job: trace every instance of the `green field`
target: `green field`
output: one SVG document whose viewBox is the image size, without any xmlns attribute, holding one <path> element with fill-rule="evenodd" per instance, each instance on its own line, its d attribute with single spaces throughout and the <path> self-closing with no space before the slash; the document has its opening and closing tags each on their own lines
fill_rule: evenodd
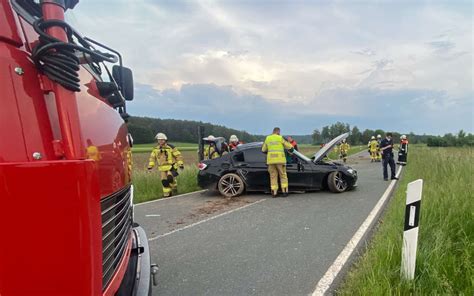
<svg viewBox="0 0 474 296">
<path fill-rule="evenodd" d="M 148 144 L 135 144 L 132 148 L 132 152 L 135 153 L 150 153 L 155 146 L 157 146 L 157 143 L 150 143 Z M 198 149 L 198 144 L 192 143 L 171 142 L 169 143 L 173 145 L 176 147 L 181 151 L 197 151 Z"/>
<path fill-rule="evenodd" d="M 356 262 L 337 294 L 342 295 L 474 295 L 474 221 L 473 168 L 474 160 L 472 148 L 433 148 L 413 146 L 400 183 L 365 254 Z M 407 184 L 417 179 L 424 179 L 417 261 L 414 281 L 404 281 L 400 279 L 401 253 L 406 193 Z"/>
</svg>

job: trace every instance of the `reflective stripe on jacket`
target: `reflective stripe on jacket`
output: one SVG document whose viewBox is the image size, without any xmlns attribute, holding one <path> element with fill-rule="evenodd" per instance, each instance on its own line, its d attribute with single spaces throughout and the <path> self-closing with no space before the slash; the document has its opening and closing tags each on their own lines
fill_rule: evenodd
<svg viewBox="0 0 474 296">
<path fill-rule="evenodd" d="M 266 137 L 265 141 L 262 147 L 262 152 L 267 152 L 267 164 L 286 164 L 285 149 L 291 149 L 294 147 L 290 143 L 285 140 L 281 135 L 273 134 Z"/>
<path fill-rule="evenodd" d="M 159 146 L 155 147 L 152 151 L 149 160 L 148 168 L 152 168 L 157 164 L 159 171 L 170 171 L 176 163 L 179 166 L 184 165 L 182 156 L 179 150 L 175 146 L 166 143 L 163 147 Z"/>
</svg>

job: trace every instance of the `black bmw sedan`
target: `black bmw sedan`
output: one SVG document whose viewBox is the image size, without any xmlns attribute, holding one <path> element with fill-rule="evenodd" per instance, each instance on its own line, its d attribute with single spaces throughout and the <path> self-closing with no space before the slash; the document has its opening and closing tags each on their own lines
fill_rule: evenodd
<svg viewBox="0 0 474 296">
<path fill-rule="evenodd" d="M 236 150 L 217 159 L 205 160 L 199 164 L 198 185 L 202 188 L 217 190 L 225 197 L 235 197 L 247 192 L 269 192 L 270 181 L 266 163 L 266 155 L 261 151 L 262 143 L 250 143 L 237 146 Z M 287 170 L 290 191 L 312 191 L 329 189 L 331 192 L 340 193 L 355 187 L 357 182 L 357 172 L 349 166 L 334 161 L 324 160 L 325 156 L 343 139 L 348 138 L 348 132 L 335 138 L 318 151 L 311 159 L 296 151 L 288 157 Z"/>
</svg>

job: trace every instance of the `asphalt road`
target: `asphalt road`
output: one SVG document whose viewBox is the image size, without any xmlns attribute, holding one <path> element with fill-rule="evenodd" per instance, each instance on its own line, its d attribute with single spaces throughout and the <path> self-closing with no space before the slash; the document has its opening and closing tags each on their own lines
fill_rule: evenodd
<svg viewBox="0 0 474 296">
<path fill-rule="evenodd" d="M 207 192 L 188 195 L 136 206 L 135 218 L 147 231 L 153 261 L 159 265 L 158 284 L 152 295 L 310 295 L 318 282 L 366 218 L 389 184 L 382 179 L 381 163 L 371 163 L 366 151 L 349 159 L 349 164 L 359 172 L 358 189 L 340 194 L 325 192 L 302 194 L 292 194 L 287 198 L 272 199 L 269 195 L 248 195 L 231 202 L 216 194 Z"/>
</svg>

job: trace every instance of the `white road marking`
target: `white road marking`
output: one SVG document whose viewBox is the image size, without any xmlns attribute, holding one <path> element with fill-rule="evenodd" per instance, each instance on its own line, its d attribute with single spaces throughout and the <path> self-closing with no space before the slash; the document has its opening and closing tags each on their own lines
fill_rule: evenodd
<svg viewBox="0 0 474 296">
<path fill-rule="evenodd" d="M 228 214 L 230 214 L 237 211 L 262 202 L 268 199 L 262 199 L 257 201 L 229 211 L 220 214 L 197 222 L 178 229 L 176 229 L 170 232 L 159 235 L 155 237 L 149 238 L 148 241 L 153 241 L 157 239 L 162 238 L 177 232 L 193 227 L 206 222 L 210 221 Z"/>
<path fill-rule="evenodd" d="M 150 214 L 146 215 L 146 217 L 160 217 L 160 215 L 158 214 Z"/>
<path fill-rule="evenodd" d="M 366 219 L 362 224 L 354 235 L 341 252 L 333 263 L 329 268 L 324 275 L 319 281 L 312 295 L 315 296 L 321 296 L 325 294 L 330 287 L 337 276 L 350 257 L 356 247 L 369 228 L 369 227 L 377 216 L 380 211 L 385 203 L 385 202 L 390 195 L 395 185 L 397 180 L 392 180 L 386 190 L 370 213 Z M 400 166 L 396 175 L 399 178 L 402 168 Z"/>
<path fill-rule="evenodd" d="M 166 198 L 162 198 L 155 200 L 145 202 L 136 204 L 133 206 L 138 206 L 151 203 L 168 200 L 179 197 L 182 197 L 197 193 L 201 193 L 207 191 L 207 189 L 204 190 L 196 191 L 183 194 L 173 196 Z"/>
</svg>

